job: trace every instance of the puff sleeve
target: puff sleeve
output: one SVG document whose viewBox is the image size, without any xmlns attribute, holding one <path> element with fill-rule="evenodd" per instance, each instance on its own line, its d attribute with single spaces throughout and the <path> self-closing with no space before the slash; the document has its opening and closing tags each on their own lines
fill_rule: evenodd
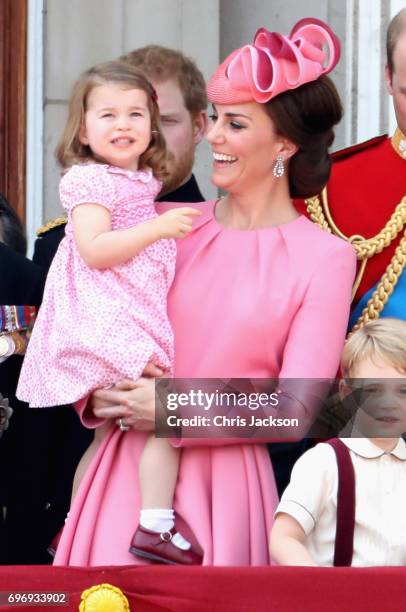
<svg viewBox="0 0 406 612">
<path fill-rule="evenodd" d="M 94 163 L 93 164 L 75 165 L 70 168 L 62 177 L 59 188 L 61 203 L 69 215 L 75 206 L 86 203 L 94 203 L 102 206 L 111 211 L 114 207 L 116 200 L 116 191 L 114 183 L 114 178 L 107 170 L 106 166 Z"/>
</svg>

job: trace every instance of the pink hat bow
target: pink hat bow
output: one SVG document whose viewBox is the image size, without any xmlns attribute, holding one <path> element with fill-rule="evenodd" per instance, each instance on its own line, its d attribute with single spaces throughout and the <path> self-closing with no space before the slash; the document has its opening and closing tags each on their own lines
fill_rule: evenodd
<svg viewBox="0 0 406 612">
<path fill-rule="evenodd" d="M 220 66 L 208 84 L 208 97 L 211 102 L 222 104 L 232 104 L 253 101 L 264 103 L 281 93 L 317 79 L 318 77 L 331 71 L 339 61 L 340 53 L 340 41 L 324 21 L 308 18 L 297 22 L 288 37 L 262 28 L 257 31 L 252 45 L 247 45 L 233 52 Z"/>
</svg>

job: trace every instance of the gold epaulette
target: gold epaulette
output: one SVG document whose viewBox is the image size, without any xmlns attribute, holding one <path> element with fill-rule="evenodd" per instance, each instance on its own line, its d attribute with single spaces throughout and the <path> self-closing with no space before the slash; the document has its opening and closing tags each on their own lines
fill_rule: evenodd
<svg viewBox="0 0 406 612">
<path fill-rule="evenodd" d="M 363 310 L 358 320 L 351 331 L 355 331 L 370 321 L 378 318 L 394 289 L 403 271 L 406 267 L 406 196 L 399 202 L 390 218 L 383 229 L 374 237 L 367 239 L 360 235 L 345 236 L 335 224 L 330 211 L 328 201 L 327 188 L 325 187 L 320 195 L 305 200 L 309 217 L 324 230 L 337 236 L 351 243 L 361 264 L 354 283 L 352 297 L 353 299 L 361 282 L 368 260 L 376 254 L 380 253 L 396 239 L 402 231 L 403 235 L 390 262 Z"/>
<path fill-rule="evenodd" d="M 36 232 L 37 236 L 41 236 L 51 230 L 67 223 L 67 217 L 58 217 L 45 224 L 39 228 Z"/>
</svg>

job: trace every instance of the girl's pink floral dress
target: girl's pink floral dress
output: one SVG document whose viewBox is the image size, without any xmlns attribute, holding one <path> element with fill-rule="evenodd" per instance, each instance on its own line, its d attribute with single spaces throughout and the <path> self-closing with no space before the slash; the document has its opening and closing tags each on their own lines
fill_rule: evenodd
<svg viewBox="0 0 406 612">
<path fill-rule="evenodd" d="M 167 317 L 167 294 L 174 275 L 176 248 L 173 240 L 159 240 L 128 261 L 110 269 L 95 269 L 87 266 L 79 253 L 73 238 L 71 216 L 74 207 L 83 203 L 97 203 L 110 211 L 112 229 L 119 230 L 135 226 L 157 216 L 154 201 L 161 184 L 153 177 L 152 172 L 124 170 L 116 167 L 94 163 L 74 166 L 63 176 L 60 185 L 61 201 L 68 214 L 65 238 L 61 243 L 48 274 L 43 302 L 29 344 L 18 387 L 18 397 L 36 407 L 42 407 L 72 403 L 84 397 L 96 388 L 102 388 L 126 377 L 137 379 L 148 361 L 153 360 L 171 373 L 173 368 L 173 333 Z"/>
</svg>

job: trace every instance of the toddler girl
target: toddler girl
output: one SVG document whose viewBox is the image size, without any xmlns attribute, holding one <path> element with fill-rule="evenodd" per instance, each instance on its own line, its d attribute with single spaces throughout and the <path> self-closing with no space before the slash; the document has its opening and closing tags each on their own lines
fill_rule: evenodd
<svg viewBox="0 0 406 612">
<path fill-rule="evenodd" d="M 138 379 L 148 362 L 153 362 L 169 374 L 173 374 L 173 337 L 167 314 L 166 297 L 173 279 L 176 254 L 174 239 L 182 237 L 192 230 L 192 217 L 201 213 L 190 207 L 177 208 L 158 217 L 153 202 L 161 187 L 159 180 L 165 171 L 166 148 L 159 124 L 159 111 L 154 88 L 137 70 L 123 62 L 109 62 L 86 71 L 76 83 L 70 103 L 68 120 L 57 153 L 58 160 L 65 170 L 60 184 L 61 201 L 68 214 L 66 233 L 49 271 L 43 301 L 24 361 L 18 388 L 18 397 L 34 408 L 74 403 L 98 388 L 106 387 L 125 378 Z M 181 551 L 186 556 L 174 562 L 196 563 L 189 543 L 171 531 L 174 525 L 173 498 L 178 466 L 178 453 L 167 442 L 151 436 L 148 440 L 140 464 L 141 496 L 141 527 L 154 533 L 164 532 L 174 555 Z M 101 428 L 84 461 L 89 460 L 100 440 Z M 154 488 L 155 467 L 158 460 L 161 488 Z M 135 553 L 157 557 L 141 550 Z"/>
</svg>

